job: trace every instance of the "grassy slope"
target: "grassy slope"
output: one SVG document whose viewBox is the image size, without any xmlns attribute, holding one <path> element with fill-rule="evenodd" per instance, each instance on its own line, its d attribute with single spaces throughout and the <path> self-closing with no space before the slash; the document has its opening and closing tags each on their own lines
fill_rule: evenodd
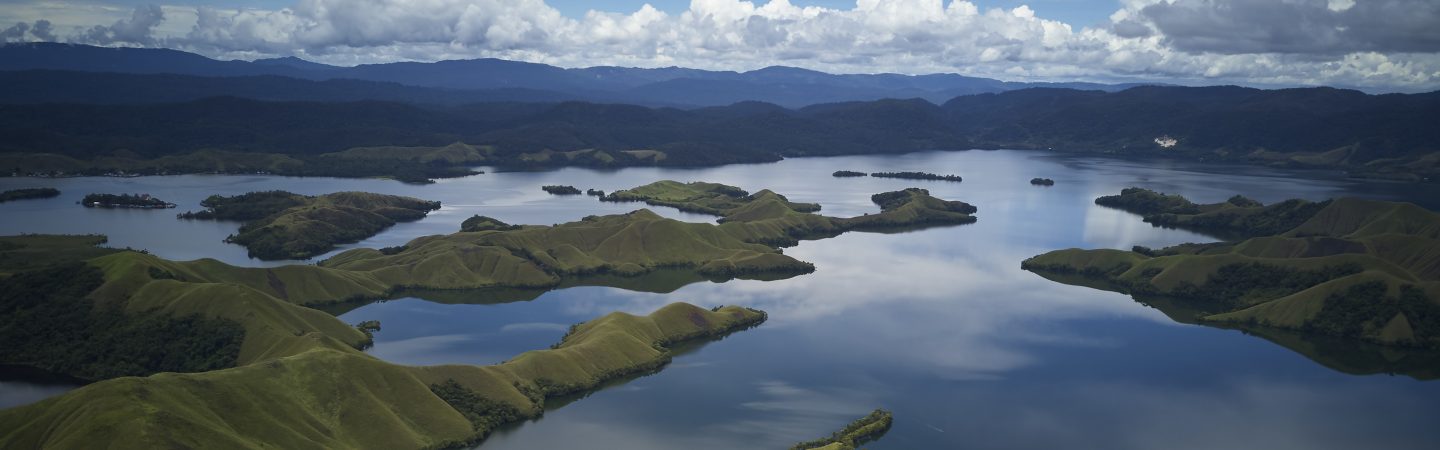
<svg viewBox="0 0 1440 450">
<path fill-rule="evenodd" d="M 661 366 L 670 356 L 663 346 L 731 331 L 763 321 L 761 312 L 731 306 L 712 312 L 678 302 L 645 317 L 614 313 L 579 326 L 555 349 L 528 352 L 500 365 L 411 367 L 389 364 L 351 350 L 317 349 L 264 363 L 199 374 L 164 374 L 142 378 L 124 378 L 98 383 L 32 405 L 0 412 L 0 446 L 11 448 L 88 448 L 102 441 L 112 448 L 186 447 L 191 448 L 409 448 L 447 446 L 484 437 L 491 429 L 478 427 L 432 391 L 430 386 L 451 380 L 487 400 L 510 405 L 527 418 L 539 415 L 544 396 L 559 393 L 554 386 L 584 390 L 612 377 Z"/>
<path fill-rule="evenodd" d="M 244 327 L 246 333 L 238 363 L 242 365 L 294 355 L 315 348 L 348 349 L 363 345 L 369 340 L 364 334 L 322 312 L 300 306 L 254 286 L 271 286 L 272 279 L 284 286 L 304 287 L 313 290 L 305 295 L 330 295 L 324 289 L 326 284 L 344 285 L 351 280 L 343 274 L 302 266 L 267 269 L 238 268 L 211 260 L 174 262 L 135 252 L 122 252 L 94 259 L 90 262 L 104 271 L 106 282 L 90 295 L 99 302 L 122 305 L 125 311 L 132 314 L 166 314 L 181 317 L 193 314 L 236 321 Z M 279 276 L 277 272 L 297 273 L 308 272 L 303 276 Z M 153 276 L 160 273 L 169 274 L 158 279 Z"/>
<path fill-rule="evenodd" d="M 1352 267 L 1356 270 L 1332 273 L 1294 292 L 1274 290 L 1280 279 L 1233 299 L 1200 298 L 1196 301 L 1224 300 L 1222 309 L 1212 302 L 1199 319 L 1204 321 L 1263 325 L 1301 331 L 1334 334 L 1384 344 L 1440 346 L 1440 329 L 1428 329 L 1425 312 L 1440 305 L 1440 215 L 1412 205 L 1342 198 L 1329 203 L 1291 230 L 1279 235 L 1253 238 L 1235 243 L 1176 247 L 1147 255 L 1117 250 L 1060 250 L 1037 256 L 1022 263 L 1028 270 L 1050 273 L 1071 273 L 1107 280 L 1112 289 L 1150 296 L 1194 296 L 1197 288 L 1202 292 L 1222 292 L 1224 286 L 1212 286 L 1226 269 L 1249 263 L 1317 274 L 1329 268 Z M 1363 312 L 1325 310 L 1355 288 L 1371 282 L 1384 285 L 1392 303 L 1407 286 L 1425 293 L 1429 306 L 1398 310 L 1392 307 L 1367 309 Z M 1325 317 L 1329 313 L 1352 313 L 1339 324 Z"/>
<path fill-rule="evenodd" d="M 343 253 L 321 263 L 323 267 L 363 273 L 390 285 L 453 289 L 504 286 L 549 286 L 558 284 L 560 277 L 595 273 L 642 274 L 661 267 L 691 267 L 708 274 L 721 275 L 768 272 L 805 273 L 813 269 L 811 265 L 790 258 L 769 247 L 743 242 L 723 232 L 713 225 L 682 222 L 661 217 L 647 210 L 639 210 L 628 214 L 592 217 L 551 227 L 533 226 L 511 231 L 485 231 L 419 238 L 406 244 L 404 251 L 391 255 L 368 249 L 357 249 Z"/>
</svg>

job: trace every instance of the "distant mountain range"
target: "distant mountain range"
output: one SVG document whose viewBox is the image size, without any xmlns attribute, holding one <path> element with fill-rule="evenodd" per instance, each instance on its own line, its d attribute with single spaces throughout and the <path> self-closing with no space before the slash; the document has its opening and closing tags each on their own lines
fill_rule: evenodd
<svg viewBox="0 0 1440 450">
<path fill-rule="evenodd" d="M 1137 84 L 1053 83 L 1019 83 L 949 74 L 918 75 L 882 74 L 838 75 L 790 67 L 772 67 L 746 72 L 712 71 L 671 67 L 654 69 L 603 67 L 569 69 L 540 64 L 494 59 L 457 60 L 428 63 L 408 62 L 340 67 L 311 62 L 292 57 L 246 61 L 223 61 L 170 49 L 113 48 L 53 43 L 25 43 L 0 46 L 0 82 L 25 88 L 0 91 L 0 103 L 70 102 L 101 103 L 160 103 L 229 95 L 276 101 L 342 101 L 375 100 L 438 104 L 458 104 L 485 101 L 531 101 L 548 102 L 570 100 L 684 107 L 721 106 L 744 101 L 762 101 L 795 109 L 814 104 L 894 98 L 919 98 L 939 104 L 958 96 L 1041 87 L 1118 91 Z"/>
<path fill-rule="evenodd" d="M 1035 85 L 953 75 L 837 75 L 779 66 L 743 73 L 672 68 L 648 69 L 605 67 L 574 69 L 492 59 L 336 67 L 290 58 L 244 61 L 219 61 L 175 50 L 106 48 L 60 44 L 20 44 L 0 49 L 0 165 L 13 173 L 52 173 L 153 167 L 152 173 L 171 170 L 178 162 L 145 162 L 190 154 L 181 171 L 236 170 L 214 156 L 229 151 L 227 159 L 300 158 L 306 174 L 373 174 L 389 168 L 373 161 L 339 170 L 330 154 L 356 147 L 444 147 L 456 142 L 484 148 L 484 163 L 505 166 L 594 166 L 659 165 L 692 166 L 771 161 L 787 157 L 979 148 L 1046 149 L 1127 156 L 1251 162 L 1282 166 L 1343 169 L 1359 175 L 1411 180 L 1440 180 L 1440 93 L 1375 95 L 1335 88 L 1256 89 L 1231 86 L 1199 87 L 1072 84 Z M 455 172 L 427 162 L 409 169 L 423 174 Z"/>
</svg>

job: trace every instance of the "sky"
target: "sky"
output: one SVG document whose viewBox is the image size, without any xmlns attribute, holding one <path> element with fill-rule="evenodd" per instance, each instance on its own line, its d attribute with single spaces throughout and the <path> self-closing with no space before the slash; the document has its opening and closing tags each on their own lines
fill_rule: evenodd
<svg viewBox="0 0 1440 450">
<path fill-rule="evenodd" d="M 1325 85 L 1358 88 L 1373 92 L 1415 92 L 1440 90 L 1440 0 L 648 0 L 0 0 L 0 42 L 59 41 L 94 45 L 174 48 L 225 60 L 291 56 L 336 65 L 494 57 L 572 67 L 606 65 L 744 70 L 783 65 L 840 73 L 956 73 L 1017 81 L 1170 82 L 1180 84 L 1239 84 L 1257 86 Z"/>
</svg>

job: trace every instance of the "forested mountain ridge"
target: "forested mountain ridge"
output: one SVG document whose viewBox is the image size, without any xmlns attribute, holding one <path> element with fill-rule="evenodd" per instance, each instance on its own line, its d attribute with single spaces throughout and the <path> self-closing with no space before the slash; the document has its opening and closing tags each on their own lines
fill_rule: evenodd
<svg viewBox="0 0 1440 450">
<path fill-rule="evenodd" d="M 768 103 L 748 102 L 692 110 L 583 102 L 537 103 L 493 102 L 446 106 L 427 106 L 395 102 L 272 102 L 226 97 L 174 103 L 98 105 L 72 104 L 0 105 L 0 165 L 21 173 L 58 171 L 72 173 L 97 166 L 34 156 L 51 153 L 84 161 L 116 157 L 144 160 L 205 150 L 289 155 L 301 159 L 358 147 L 381 146 L 439 147 L 457 142 L 494 147 L 486 164 L 520 166 L 619 166 L 642 165 L 694 166 L 778 160 L 782 157 L 910 152 L 919 150 L 985 148 L 1049 149 L 1133 157 L 1157 157 L 1344 169 L 1360 175 L 1419 180 L 1440 175 L 1440 130 L 1431 123 L 1440 113 L 1440 93 L 1373 95 L 1331 88 L 1265 90 L 1228 86 L 1198 88 L 1147 86 L 1112 92 L 1038 88 L 957 97 L 940 106 L 920 99 L 835 103 L 789 109 Z"/>
</svg>

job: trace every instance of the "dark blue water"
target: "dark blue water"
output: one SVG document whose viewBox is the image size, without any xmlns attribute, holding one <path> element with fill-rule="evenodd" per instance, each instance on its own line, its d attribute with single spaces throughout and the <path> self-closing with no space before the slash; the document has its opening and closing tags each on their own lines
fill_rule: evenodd
<svg viewBox="0 0 1440 450">
<path fill-rule="evenodd" d="M 416 236 L 454 231 L 462 219 L 477 212 L 514 223 L 552 223 L 636 208 L 577 197 L 551 197 L 538 190 L 543 183 L 612 190 L 664 179 L 715 181 L 755 190 L 769 188 L 798 201 L 822 203 L 825 214 L 847 216 L 876 211 L 869 194 L 914 186 L 980 207 L 977 224 L 896 234 L 853 233 L 785 250 L 818 266 L 814 274 L 778 281 L 701 282 L 678 288 L 657 283 L 653 293 L 603 287 L 579 287 L 542 293 L 429 297 L 370 304 L 340 315 L 346 322 L 379 319 L 383 327 L 370 354 L 401 364 L 492 363 L 556 342 L 569 325 L 617 310 L 644 314 L 675 300 L 703 305 L 740 304 L 767 310 L 767 324 L 691 350 L 659 373 L 618 384 L 553 410 L 540 420 L 499 432 L 481 448 L 778 448 L 827 434 L 878 406 L 895 411 L 895 428 L 868 448 L 1256 448 L 1433 448 L 1440 440 L 1440 384 L 1400 375 L 1352 375 L 1270 341 L 1236 331 L 1175 323 L 1160 312 L 1118 294 L 1051 282 L 1019 269 L 1020 260 L 1057 248 L 1128 248 L 1214 240 L 1197 234 L 1151 227 L 1130 214 L 1094 206 L 1093 199 L 1134 185 L 1183 194 L 1198 202 L 1220 201 L 1237 193 L 1264 201 L 1349 196 L 1414 201 L 1435 209 L 1440 197 L 1433 187 L 1347 180 L 1328 173 L 1064 157 L 1035 152 L 973 151 L 878 157 L 818 158 L 694 170 L 634 169 L 606 172 L 576 169 L 534 173 L 491 173 L 423 187 L 385 181 L 247 177 L 33 180 L 0 179 L 0 186 L 53 185 L 67 192 L 60 200 L 31 203 L 46 219 L 11 220 L 19 204 L 0 204 L 0 234 L 25 231 L 112 232 L 112 245 L 143 247 L 172 259 L 212 256 L 237 264 L 257 264 L 220 240 L 239 225 L 178 222 L 169 212 L 84 210 L 63 201 L 90 191 L 148 192 L 170 201 L 193 203 L 210 194 L 274 188 L 314 194 L 349 189 L 410 195 L 444 202 L 447 208 L 420 222 L 401 225 L 358 245 L 396 245 Z M 867 171 L 917 170 L 963 175 L 964 183 L 831 178 L 840 169 Z M 693 222 L 712 219 L 658 208 L 658 212 Z M 1030 186 L 1031 177 L 1053 178 L 1055 187 Z"/>
</svg>

